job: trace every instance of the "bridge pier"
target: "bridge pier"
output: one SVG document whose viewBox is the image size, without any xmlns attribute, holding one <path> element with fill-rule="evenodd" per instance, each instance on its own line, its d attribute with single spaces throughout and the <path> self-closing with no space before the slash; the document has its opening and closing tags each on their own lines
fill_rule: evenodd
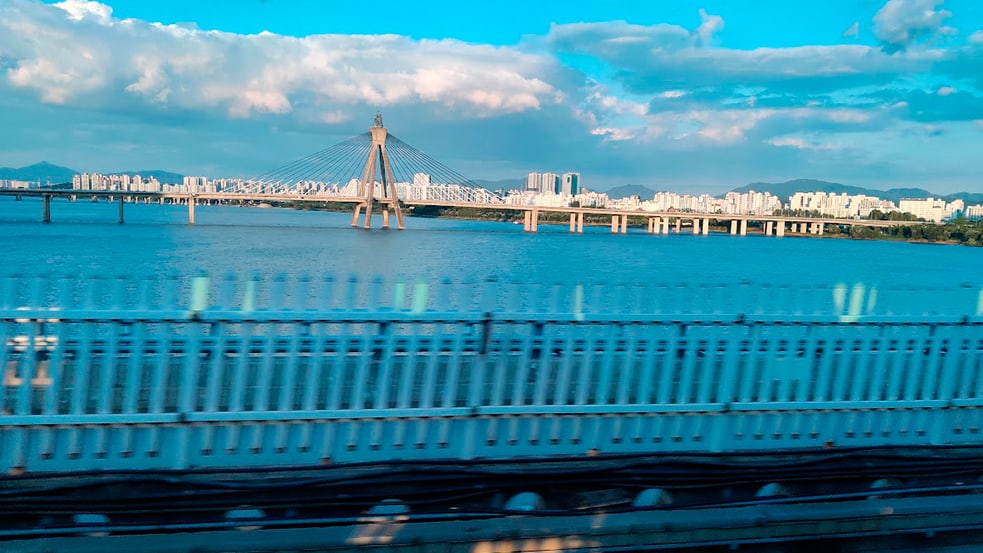
<svg viewBox="0 0 983 553">
<path fill-rule="evenodd" d="M 42 197 L 42 222 L 47 223 L 51 223 L 51 210 L 50 208 L 52 195 L 48 194 L 44 194 Z M 17 196 L 18 201 L 21 197 Z"/>
<path fill-rule="evenodd" d="M 701 230 L 702 235 L 708 235 L 709 231 L 710 223 L 710 219 L 708 218 L 704 218 Z"/>
<path fill-rule="evenodd" d="M 621 223 L 620 232 L 623 234 L 627 233 L 628 225 L 628 215 L 622 215 L 621 218 Z"/>
<path fill-rule="evenodd" d="M 576 213 L 570 213 L 569 216 L 569 232 L 571 233 L 575 233 L 576 231 Z"/>
<path fill-rule="evenodd" d="M 535 233 L 538 232 L 538 226 L 539 210 L 535 209 L 531 211 L 531 232 Z"/>
<path fill-rule="evenodd" d="M 190 195 L 187 200 L 188 210 L 188 225 L 195 225 L 195 209 L 196 201 L 194 196 Z"/>
<path fill-rule="evenodd" d="M 775 224 L 771 221 L 766 221 L 765 223 L 764 234 L 766 236 L 771 236 L 773 233 L 773 224 Z"/>
<path fill-rule="evenodd" d="M 118 223 L 123 225 L 124 221 L 124 197 L 119 195 L 118 200 Z"/>
<path fill-rule="evenodd" d="M 700 234 L 701 219 L 695 218 L 693 218 L 693 222 L 692 223 L 693 227 L 692 231 L 694 235 L 696 235 Z"/>
<path fill-rule="evenodd" d="M 682 222 L 681 218 L 676 218 L 675 225 L 675 231 L 677 235 L 682 233 L 681 232 L 682 226 Z"/>
<path fill-rule="evenodd" d="M 382 228 L 387 229 L 388 229 L 390 224 L 389 221 L 389 212 L 388 208 L 384 208 L 381 213 L 383 221 Z"/>
<path fill-rule="evenodd" d="M 611 233 L 616 233 L 618 232 L 619 222 L 619 216 L 617 215 L 612 215 L 611 218 Z"/>
<path fill-rule="evenodd" d="M 780 237 L 784 237 L 786 230 L 784 221 L 779 221 L 777 222 L 776 223 L 776 236 Z"/>
<path fill-rule="evenodd" d="M 731 220 L 730 223 L 730 235 L 733 236 L 737 235 L 738 231 L 738 221 L 736 220 Z"/>
<path fill-rule="evenodd" d="M 584 225 L 584 220 L 585 216 L 583 212 L 581 212 L 577 214 L 577 233 L 583 233 Z"/>
</svg>

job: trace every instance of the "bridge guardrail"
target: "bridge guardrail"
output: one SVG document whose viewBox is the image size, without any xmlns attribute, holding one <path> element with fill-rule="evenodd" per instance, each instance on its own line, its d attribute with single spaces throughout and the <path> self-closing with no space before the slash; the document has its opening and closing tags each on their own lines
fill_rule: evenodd
<svg viewBox="0 0 983 553">
<path fill-rule="evenodd" d="M 899 315 L 892 291 L 853 286 L 812 289 L 813 301 L 786 305 L 767 292 L 770 303 L 748 305 L 759 314 L 717 313 L 721 288 L 643 286 L 592 288 L 586 286 L 502 287 L 497 282 L 437 283 L 321 279 L 318 295 L 310 278 L 224 279 L 217 286 L 200 274 L 187 279 L 4 279 L 0 288 L 0 471 L 51 471 L 293 465 L 346 462 L 680 452 L 727 452 L 884 446 L 983 445 L 983 321 L 979 316 L 978 290 L 968 287 L 926 296 L 944 299 Z M 618 313 L 621 305 L 668 289 L 677 302 L 640 304 L 633 313 Z M 738 286 L 728 305 L 764 294 Z M 516 311 L 492 311 L 502 305 L 520 305 Z M 623 294 L 612 299 L 599 292 L 609 289 Z"/>
</svg>

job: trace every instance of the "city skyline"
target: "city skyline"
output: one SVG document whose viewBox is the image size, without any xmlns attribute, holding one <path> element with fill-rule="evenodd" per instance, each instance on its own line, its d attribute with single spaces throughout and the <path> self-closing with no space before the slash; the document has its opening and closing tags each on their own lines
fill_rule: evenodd
<svg viewBox="0 0 983 553">
<path fill-rule="evenodd" d="M 21 166 L 43 160 L 100 172 L 125 159 L 128 166 L 163 167 L 186 174 L 251 176 L 366 130 L 376 109 L 383 109 L 389 127 L 472 179 L 498 180 L 548 167 L 575 166 L 598 191 L 629 183 L 688 192 L 720 193 L 747 182 L 810 178 L 882 188 L 917 187 L 940 193 L 983 190 L 983 162 L 972 148 L 983 136 L 983 7 L 968 0 L 849 0 L 834 5 L 798 6 L 794 14 L 779 2 L 707 2 L 652 6 L 629 2 L 526 5 L 508 1 L 496 8 L 472 6 L 487 25 L 467 24 L 473 14 L 431 6 L 425 10 L 386 1 L 366 20 L 356 8 L 312 2 L 175 2 L 10 0 L 0 7 L 0 101 L 9 131 L 0 140 L 0 165 Z"/>
<path fill-rule="evenodd" d="M 561 176 L 551 172 L 528 174 L 525 188 L 502 190 L 499 197 L 485 189 L 454 183 L 434 182 L 428 173 L 415 173 L 410 181 L 403 180 L 394 183 L 400 199 L 418 201 L 456 201 L 556 208 L 575 206 L 658 212 L 676 211 L 712 214 L 735 214 L 768 215 L 786 209 L 793 213 L 812 213 L 844 219 L 868 218 L 873 211 L 907 213 L 924 220 L 939 222 L 963 216 L 975 220 L 983 218 L 983 204 L 969 205 L 960 198 L 950 202 L 940 198 L 904 198 L 897 203 L 874 196 L 816 191 L 795 193 L 784 199 L 765 191 L 729 192 L 721 196 L 681 194 L 670 191 L 656 191 L 651 199 L 634 196 L 611 198 L 604 192 L 596 192 L 579 188 L 579 173 L 567 172 Z M 282 182 L 255 183 L 238 179 L 212 179 L 202 176 L 184 176 L 181 184 L 162 183 L 153 177 L 144 180 L 140 175 L 83 173 L 73 176 L 72 190 L 181 193 L 283 193 Z M 359 195 L 360 179 L 353 178 L 346 182 L 307 181 L 295 183 L 292 190 L 303 195 L 321 197 L 355 197 Z M 29 189 L 31 182 L 12 183 L 0 180 L 0 187 Z M 382 183 L 376 179 L 377 196 L 382 194 Z"/>
</svg>

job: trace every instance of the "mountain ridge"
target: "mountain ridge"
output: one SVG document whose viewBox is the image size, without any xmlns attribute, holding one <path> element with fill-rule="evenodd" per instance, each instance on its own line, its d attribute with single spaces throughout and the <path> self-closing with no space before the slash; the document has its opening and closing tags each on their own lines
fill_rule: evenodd
<svg viewBox="0 0 983 553">
<path fill-rule="evenodd" d="M 43 185 L 52 184 L 71 183 L 74 176 L 85 172 L 43 161 L 31 165 L 19 168 L 7 167 L 0 167 L 0 180 L 10 180 L 34 182 L 39 182 Z M 138 174 L 145 178 L 153 177 L 162 183 L 169 184 L 182 184 L 185 175 L 163 170 L 155 169 L 153 170 L 131 171 L 120 171 L 105 173 L 103 174 L 114 174 L 134 176 Z"/>
<path fill-rule="evenodd" d="M 959 192 L 947 195 L 936 194 L 920 188 L 894 188 L 883 190 L 869 188 L 813 179 L 806 179 L 802 178 L 778 183 L 755 182 L 732 190 L 732 192 L 743 193 L 750 191 L 765 192 L 778 196 L 784 200 L 797 192 L 824 192 L 830 194 L 866 195 L 892 201 L 897 203 L 902 199 L 939 198 L 948 202 L 960 198 L 968 204 L 983 203 L 983 193 Z"/>
</svg>

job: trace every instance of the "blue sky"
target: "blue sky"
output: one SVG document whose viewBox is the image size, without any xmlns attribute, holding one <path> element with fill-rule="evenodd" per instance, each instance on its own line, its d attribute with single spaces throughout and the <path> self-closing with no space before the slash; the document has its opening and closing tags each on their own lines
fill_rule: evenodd
<svg viewBox="0 0 983 553">
<path fill-rule="evenodd" d="M 581 171 L 587 186 L 602 190 L 625 182 L 687 192 L 719 192 L 751 182 L 814 178 L 880 188 L 916 186 L 942 193 L 983 188 L 983 2 L 968 0 L 836 0 L 821 3 L 756 0 L 557 2 L 408 2 L 338 3 L 315 0 L 66 0 L 4 0 L 0 5 L 0 107 L 6 132 L 0 134 L 0 165 L 19 166 L 42 160 L 91 171 L 157 168 L 216 177 L 255 175 L 364 131 L 380 108 L 392 133 L 473 179 L 521 178 L 527 171 Z"/>
</svg>

